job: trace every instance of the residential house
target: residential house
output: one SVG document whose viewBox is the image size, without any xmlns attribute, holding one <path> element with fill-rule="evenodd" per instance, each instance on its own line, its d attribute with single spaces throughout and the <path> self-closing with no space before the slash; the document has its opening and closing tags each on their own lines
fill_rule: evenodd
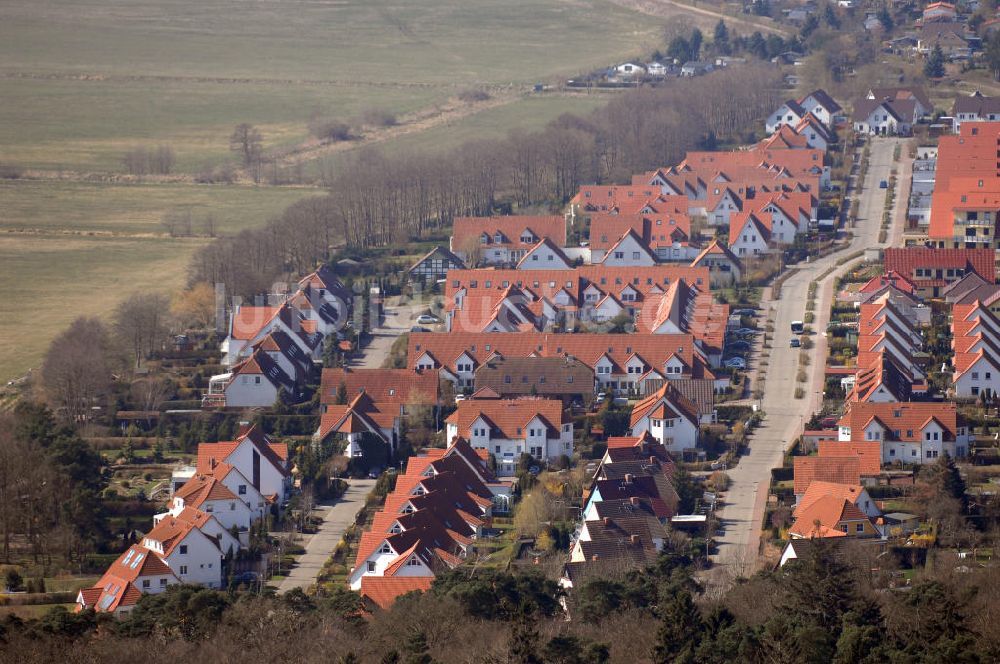
<svg viewBox="0 0 1000 664">
<path fill-rule="evenodd" d="M 740 281 L 742 276 L 743 266 L 739 258 L 724 244 L 714 239 L 691 263 L 691 267 L 707 267 L 710 272 L 710 283 L 712 287 L 728 286 Z"/>
<path fill-rule="evenodd" d="M 224 556 L 215 540 L 203 532 L 190 521 L 184 521 L 172 516 L 165 516 L 141 540 L 142 547 L 154 552 L 170 569 L 181 582 L 203 585 L 210 588 L 218 588 L 222 586 Z"/>
<path fill-rule="evenodd" d="M 246 428 L 238 435 L 235 440 L 215 443 L 200 443 L 198 447 L 197 464 L 197 473 L 203 475 L 212 475 L 216 466 L 223 463 L 233 466 L 248 480 L 255 489 L 274 503 L 281 504 L 284 500 L 290 487 L 290 476 L 287 444 L 273 442 L 257 425 Z"/>
<path fill-rule="evenodd" d="M 165 591 L 169 585 L 180 583 L 180 580 L 159 554 L 138 544 L 133 544 L 112 564 L 94 586 L 82 589 L 78 592 L 76 600 L 76 612 L 89 609 L 104 613 L 111 613 L 117 616 L 124 616 L 132 611 L 143 594 L 155 594 Z"/>
<path fill-rule="evenodd" d="M 272 407 L 280 398 L 288 403 L 296 403 L 301 400 L 302 394 L 298 374 L 290 374 L 264 350 L 258 349 L 249 357 L 237 363 L 228 372 L 212 376 L 209 383 L 209 389 L 202 402 L 203 406 L 237 408 Z"/>
<path fill-rule="evenodd" d="M 935 462 L 940 455 L 945 454 L 954 457 L 965 457 L 969 450 L 970 434 L 968 425 L 958 413 L 954 403 L 925 403 L 917 402 L 901 403 L 849 402 L 846 406 L 846 411 L 839 421 L 838 442 L 843 443 L 870 442 L 880 442 L 882 464 L 889 464 L 895 462 L 918 465 Z"/>
<path fill-rule="evenodd" d="M 1000 318 L 981 302 L 970 304 L 955 304 L 952 309 L 952 329 L 953 370 L 952 383 L 955 397 L 976 398 L 1000 394 Z"/>
<path fill-rule="evenodd" d="M 330 406 L 347 404 L 338 404 L 339 394 L 343 391 L 346 403 L 363 392 L 377 404 L 396 404 L 400 410 L 400 415 L 406 416 L 408 407 L 424 407 L 437 408 L 441 405 L 440 386 L 440 376 L 436 370 L 418 371 L 407 369 L 373 369 L 347 367 L 343 368 L 325 368 L 322 372 L 320 391 L 321 414 L 326 412 Z"/>
<path fill-rule="evenodd" d="M 1000 285 L 985 279 L 973 271 L 945 287 L 941 293 L 948 305 L 973 305 L 979 303 L 995 315 L 1000 313 Z"/>
<path fill-rule="evenodd" d="M 573 266 L 573 262 L 559 246 L 547 237 L 539 240 L 536 244 L 529 248 L 517 263 L 517 270 L 570 270 Z"/>
<path fill-rule="evenodd" d="M 230 529 L 225 527 L 215 515 L 193 507 L 186 507 L 182 506 L 154 516 L 154 525 L 168 517 L 175 518 L 181 522 L 188 523 L 197 528 L 214 541 L 223 555 L 235 555 L 245 545 L 239 538 L 233 535 Z"/>
<path fill-rule="evenodd" d="M 573 403 L 589 406 L 593 400 L 595 392 L 595 376 L 593 368 L 572 357 L 509 357 L 497 357 L 482 364 L 475 371 L 475 392 L 486 389 L 504 398 L 512 398 L 537 395 L 542 397 L 561 400 L 566 406 Z"/>
<path fill-rule="evenodd" d="M 544 238 L 548 238 L 557 247 L 566 247 L 566 221 L 561 215 L 548 216 L 459 217 L 454 219 L 449 249 L 468 266 L 475 266 L 480 264 L 499 265 L 513 265 L 518 263 L 524 255 Z"/>
<path fill-rule="evenodd" d="M 882 513 L 864 488 L 859 485 L 851 485 L 820 481 L 812 481 L 793 511 L 794 521 L 788 532 L 792 538 L 804 539 L 834 537 L 853 537 L 860 538 L 877 537 L 881 535 L 875 521 Z"/>
<path fill-rule="evenodd" d="M 986 97 L 977 89 L 970 95 L 961 95 L 956 97 L 952 111 L 953 132 L 959 135 L 963 123 L 974 122 L 993 122 L 1000 121 L 1000 97 Z"/>
<path fill-rule="evenodd" d="M 860 485 L 861 467 L 860 459 L 852 454 L 844 457 L 820 456 L 793 456 L 793 488 L 797 501 L 804 495 L 813 481 L 820 481 L 846 485 Z"/>
<path fill-rule="evenodd" d="M 995 255 L 993 249 L 986 248 L 968 249 L 958 249 L 915 247 L 887 248 L 884 252 L 885 269 L 903 275 L 915 285 L 917 294 L 926 297 L 938 297 L 945 287 L 974 271 L 989 282 L 995 279 Z"/>
<path fill-rule="evenodd" d="M 924 24 L 919 28 L 917 42 L 916 51 L 925 56 L 935 49 L 939 47 L 947 60 L 969 60 L 979 43 L 979 39 L 974 32 L 969 30 L 964 22 L 958 21 L 949 22 L 941 21 L 932 21 Z"/>
<path fill-rule="evenodd" d="M 824 90 L 818 89 L 797 100 L 787 100 L 766 119 L 765 128 L 769 135 L 779 131 L 782 126 L 796 127 L 804 120 L 811 115 L 828 129 L 833 127 L 835 117 L 843 108 Z"/>
<path fill-rule="evenodd" d="M 466 265 L 463 260 L 447 248 L 440 246 L 436 246 L 412 265 L 408 271 L 410 280 L 428 283 L 432 283 L 446 278 L 448 271 L 454 269 L 465 269 Z"/>
<path fill-rule="evenodd" d="M 426 588 L 437 572 L 457 566 L 474 548 L 474 544 L 490 525 L 494 511 L 509 511 L 511 483 L 498 481 L 489 470 L 484 460 L 463 439 L 455 439 L 447 450 L 431 450 L 407 460 L 405 472 L 397 476 L 395 488 L 387 497 L 381 510 L 374 515 L 370 530 L 362 534 L 354 566 L 349 577 L 350 586 L 381 607 L 389 606 L 400 594 Z M 400 581 L 378 582 L 380 578 Z"/>
<path fill-rule="evenodd" d="M 553 461 L 562 456 L 571 456 L 573 451 L 573 423 L 559 400 L 535 398 L 515 399 L 466 400 L 459 402 L 457 410 L 446 419 L 446 436 L 449 441 L 459 437 L 466 439 L 473 448 L 486 450 L 495 457 L 497 470 L 502 477 L 515 474 L 521 454 L 527 454 L 542 462 Z"/>
<path fill-rule="evenodd" d="M 681 394 L 679 390 L 668 381 L 656 392 L 639 401 L 633 408 L 630 420 L 630 431 L 632 436 L 641 436 L 647 433 L 669 451 L 681 453 L 696 447 L 699 439 L 699 417 L 696 405 Z"/>
<path fill-rule="evenodd" d="M 402 413 L 399 403 L 378 403 L 366 392 L 361 392 L 351 397 L 347 404 L 326 404 L 320 418 L 320 424 L 313 437 L 314 445 L 340 444 L 343 448 L 342 455 L 350 457 L 369 457 L 370 461 L 376 459 L 384 461 L 397 449 L 402 429 Z"/>
<path fill-rule="evenodd" d="M 156 516 L 157 523 L 162 519 L 168 517 L 174 518 L 185 509 L 195 509 L 215 517 L 225 530 L 235 529 L 239 531 L 247 531 L 255 520 L 260 518 L 260 509 L 251 509 L 250 505 L 240 496 L 232 490 L 221 480 L 212 475 L 197 475 L 173 493 L 170 511 Z"/>
<path fill-rule="evenodd" d="M 951 3 L 941 2 L 934 2 L 927 5 L 923 10 L 923 23 L 926 24 L 939 21 L 946 22 L 954 22 L 957 17 L 957 13 L 955 5 Z"/>
<path fill-rule="evenodd" d="M 680 75 L 683 77 L 692 77 L 701 76 L 711 72 L 714 68 L 714 64 L 710 62 L 700 61 L 690 61 L 684 63 L 681 67 Z"/>
<path fill-rule="evenodd" d="M 689 378 L 712 379 L 719 390 L 728 385 L 728 380 L 716 378 L 710 369 L 708 361 L 692 335 L 614 334 L 552 334 L 528 333 L 505 335 L 482 333 L 454 333 L 447 335 L 431 333 L 414 333 L 409 336 L 408 365 L 415 369 L 440 369 L 441 377 L 452 381 L 457 389 L 470 389 L 474 387 L 475 371 L 482 364 L 496 358 L 525 357 L 574 357 L 592 368 L 597 378 L 599 390 L 624 394 L 648 394 L 662 387 L 662 381 Z"/>
<path fill-rule="evenodd" d="M 640 64 L 628 62 L 615 65 L 610 73 L 612 78 L 632 79 L 644 77 L 647 72 L 646 68 Z"/>
</svg>

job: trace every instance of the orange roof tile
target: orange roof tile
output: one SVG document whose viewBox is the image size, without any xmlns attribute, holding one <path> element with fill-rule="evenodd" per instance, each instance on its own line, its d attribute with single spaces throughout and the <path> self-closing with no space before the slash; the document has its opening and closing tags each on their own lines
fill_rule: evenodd
<svg viewBox="0 0 1000 664">
<path fill-rule="evenodd" d="M 860 481 L 860 459 L 855 456 L 834 457 L 830 456 L 795 456 L 794 461 L 794 494 L 803 495 L 813 481 L 823 481 L 841 484 L 858 485 Z"/>
<path fill-rule="evenodd" d="M 417 591 L 424 592 L 429 591 L 435 577 L 391 577 L 363 576 L 361 582 L 361 595 L 368 599 L 381 609 L 386 610 L 401 596 L 408 593 Z"/>
</svg>

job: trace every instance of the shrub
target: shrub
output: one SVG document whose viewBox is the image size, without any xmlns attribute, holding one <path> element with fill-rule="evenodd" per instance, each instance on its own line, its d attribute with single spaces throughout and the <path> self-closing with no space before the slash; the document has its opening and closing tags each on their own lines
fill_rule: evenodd
<svg viewBox="0 0 1000 664">
<path fill-rule="evenodd" d="M 805 371 L 800 369 L 797 373 L 796 377 L 796 381 L 799 382 L 805 382 L 807 379 L 807 375 Z"/>
<path fill-rule="evenodd" d="M 464 102 L 475 102 L 490 100 L 490 95 L 485 90 L 477 89 L 468 89 L 462 91 L 457 95 L 458 99 Z"/>
<path fill-rule="evenodd" d="M 804 398 L 805 394 L 805 390 L 801 387 L 797 387 L 795 390 L 794 394 L 794 398 L 796 399 L 800 399 Z"/>
<path fill-rule="evenodd" d="M 309 126 L 309 130 L 317 139 L 333 142 L 352 140 L 353 136 L 350 125 L 342 121 L 326 119 L 319 119 L 311 122 Z"/>
<path fill-rule="evenodd" d="M 360 119 L 363 124 L 374 127 L 387 127 L 397 125 L 397 118 L 395 114 L 384 109 L 375 108 L 371 108 L 364 111 L 361 115 Z"/>
</svg>

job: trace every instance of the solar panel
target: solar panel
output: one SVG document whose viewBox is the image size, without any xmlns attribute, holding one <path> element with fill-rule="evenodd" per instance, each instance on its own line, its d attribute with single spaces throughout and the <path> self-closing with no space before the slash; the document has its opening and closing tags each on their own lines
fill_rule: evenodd
<svg viewBox="0 0 1000 664">
<path fill-rule="evenodd" d="M 133 569 L 137 568 L 137 567 L 144 557 L 144 554 L 138 554 L 135 559 L 132 563 L 130 567 Z"/>
<path fill-rule="evenodd" d="M 130 549 L 127 553 L 123 561 L 123 565 L 127 565 L 130 561 L 134 553 L 135 553 L 134 550 Z"/>
</svg>

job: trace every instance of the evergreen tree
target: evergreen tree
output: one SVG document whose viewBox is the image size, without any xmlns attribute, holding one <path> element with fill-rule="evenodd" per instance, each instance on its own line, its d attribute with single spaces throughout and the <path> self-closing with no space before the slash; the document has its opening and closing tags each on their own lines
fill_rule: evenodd
<svg viewBox="0 0 1000 664">
<path fill-rule="evenodd" d="M 928 54 L 924 67 L 924 73 L 927 78 L 940 78 L 944 76 L 945 72 L 945 61 L 943 53 L 939 44 Z"/>
<path fill-rule="evenodd" d="M 839 17 L 834 9 L 832 4 L 827 3 L 823 12 L 823 20 L 829 27 L 835 30 L 839 30 L 841 26 L 840 18 Z"/>
<path fill-rule="evenodd" d="M 887 32 L 891 32 L 894 26 L 894 21 L 886 6 L 881 7 L 876 16 L 886 33 Z"/>
<path fill-rule="evenodd" d="M 700 56 L 702 43 L 703 43 L 703 33 L 696 27 L 692 32 L 689 42 L 689 58 L 692 60 L 698 60 Z"/>
<path fill-rule="evenodd" d="M 660 624 L 657 634 L 657 640 L 652 656 L 654 664 L 676 664 L 694 661 L 694 652 L 698 645 L 703 627 L 703 622 L 690 593 L 685 590 L 677 590 L 660 608 Z"/>
<path fill-rule="evenodd" d="M 542 664 L 542 659 L 537 655 L 539 634 L 537 627 L 533 619 L 533 612 L 523 605 L 516 619 L 511 625 L 510 654 L 509 661 L 515 664 Z"/>
<path fill-rule="evenodd" d="M 803 39 L 806 39 L 820 27 L 819 20 L 815 14 L 810 14 L 806 19 L 800 30 L 800 34 Z"/>
<path fill-rule="evenodd" d="M 346 385 L 342 380 L 337 389 L 336 399 L 336 403 L 340 405 L 346 405 L 348 402 L 348 395 Z"/>
<path fill-rule="evenodd" d="M 690 61 L 691 47 L 687 39 L 681 36 L 674 37 L 668 46 L 667 52 L 667 56 L 682 63 Z"/>
<path fill-rule="evenodd" d="M 730 53 L 731 47 L 729 40 L 728 28 L 722 19 L 720 19 L 714 28 L 713 37 L 713 43 L 717 52 L 723 55 L 727 55 Z"/>
<path fill-rule="evenodd" d="M 432 664 L 433 660 L 429 653 L 429 648 L 426 638 L 426 634 L 422 631 L 414 631 L 409 637 L 404 648 L 404 653 L 405 657 L 403 660 L 404 664 Z"/>
</svg>

